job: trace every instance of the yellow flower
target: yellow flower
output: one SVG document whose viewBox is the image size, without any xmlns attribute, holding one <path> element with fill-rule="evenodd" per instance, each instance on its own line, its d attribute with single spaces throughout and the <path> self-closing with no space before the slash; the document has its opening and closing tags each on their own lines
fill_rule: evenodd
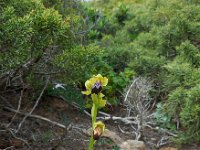
<svg viewBox="0 0 200 150">
<path fill-rule="evenodd" d="M 98 140 L 104 131 L 105 129 L 105 124 L 103 122 L 99 121 L 94 124 L 93 136 L 94 140 Z"/>
<path fill-rule="evenodd" d="M 89 95 L 94 93 L 97 94 L 100 92 L 101 92 L 103 86 L 106 86 L 108 82 L 108 79 L 105 77 L 104 77 L 100 74 L 96 75 L 95 77 L 95 75 L 91 78 L 85 82 L 86 91 L 82 91 L 82 94 Z"/>
</svg>

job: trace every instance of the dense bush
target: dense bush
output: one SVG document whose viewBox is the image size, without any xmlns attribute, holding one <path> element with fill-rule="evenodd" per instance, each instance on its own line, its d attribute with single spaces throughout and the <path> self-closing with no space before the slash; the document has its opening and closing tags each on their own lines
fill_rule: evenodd
<svg viewBox="0 0 200 150">
<path fill-rule="evenodd" d="M 0 27 L 0 73 L 2 80 L 9 75 L 12 81 L 12 76 L 22 75 L 23 80 L 28 82 L 37 89 L 43 84 L 43 77 L 49 74 L 53 80 L 56 78 L 56 82 L 64 81 L 69 84 L 79 84 L 91 75 L 94 69 L 93 64 L 98 58 L 102 53 L 96 45 L 82 46 L 78 38 L 72 32 L 78 32 L 79 29 L 75 23 L 79 22 L 81 17 L 72 12 L 73 16 L 79 16 L 74 18 L 69 14 L 61 13 L 53 8 L 50 7 L 46 8 L 41 1 L 33 1 L 21 0 L 19 1 L 2 1 L 0 21 L 1 22 Z M 74 9 L 70 7 L 69 10 Z M 35 82 L 36 79 L 39 82 Z"/>
<path fill-rule="evenodd" d="M 122 96 L 122 92 L 133 76 L 145 76 L 152 80 L 155 86 L 153 90 L 154 96 L 159 102 L 155 116 L 159 125 L 172 130 L 177 130 L 180 133 L 177 142 L 200 141 L 200 94 L 199 96 L 200 88 L 200 29 L 200 4 L 198 0 L 126 0 L 122 1 L 110 0 L 95 1 L 88 3 L 82 3 L 79 1 L 53 1 L 21 0 L 17 1 L 11 0 L 8 1 L 0 0 L 0 23 L 0 79 L 6 75 L 12 76 L 22 74 L 25 80 L 38 89 L 43 83 L 43 79 L 46 73 L 51 75 L 51 79 L 55 82 L 63 82 L 83 89 L 84 81 L 93 75 L 99 73 L 109 78 L 109 84 L 106 88 L 109 104 L 116 104 Z M 176 123 L 180 123 L 180 130 L 176 129 Z M 28 62 L 32 62 L 32 66 L 25 67 Z M 34 82 L 36 80 L 40 81 L 41 85 Z M 21 71 L 23 67 L 27 69 Z"/>
<path fill-rule="evenodd" d="M 199 47 L 196 41 L 200 35 L 197 28 L 199 20 L 199 15 L 197 14 L 200 10 L 200 7 L 192 3 L 188 4 L 183 1 L 170 0 L 172 1 L 159 1 L 156 7 L 151 5 L 154 3 L 149 3 L 149 8 L 155 8 L 152 12 L 152 17 L 149 17 L 149 24 L 151 24 L 148 32 L 142 33 L 138 36 L 134 45 L 136 45 L 136 52 L 140 47 L 140 54 L 135 62 L 132 61 L 134 70 L 140 75 L 151 76 L 157 83 L 155 84 L 161 85 L 161 90 L 166 96 L 162 99 L 164 108 L 161 112 L 167 116 L 170 120 L 172 128 L 173 124 L 173 120 L 178 116 L 179 120 L 177 120 L 185 131 L 183 135 L 180 131 L 180 142 L 184 142 L 192 140 L 199 141 L 200 134 L 199 121 L 199 103 L 198 99 L 200 99 L 199 95 L 194 93 L 198 92 L 200 74 L 198 73 L 199 69 Z M 169 123 L 165 123 L 166 127 L 169 127 Z M 145 62 L 141 64 L 137 62 Z M 159 77 L 159 81 L 155 79 Z"/>
<path fill-rule="evenodd" d="M 119 17 L 117 22 L 113 21 L 112 26 L 118 26 L 122 29 L 115 30 L 115 34 L 107 32 L 99 42 L 101 47 L 105 48 L 106 62 L 114 68 L 119 68 L 115 72 L 119 70 L 124 73 L 126 69 L 131 70 L 137 76 L 148 76 L 153 80 L 155 87 L 153 94 L 157 95 L 157 101 L 162 101 L 159 104 L 155 115 L 159 124 L 163 127 L 168 128 L 172 130 L 176 130 L 176 122 L 179 123 L 181 128 L 185 133 L 178 129 L 180 137 L 176 140 L 180 142 L 199 141 L 200 137 L 200 124 L 199 107 L 200 109 L 199 85 L 200 73 L 199 75 L 200 49 L 199 43 L 200 35 L 199 31 L 200 25 L 200 14 L 199 16 L 200 7 L 198 1 L 178 0 L 171 0 L 167 1 L 163 0 L 131 1 L 127 0 L 120 6 L 121 2 L 117 1 L 108 0 L 108 4 L 103 4 L 103 2 L 96 2 L 103 5 L 96 5 L 96 7 L 102 9 L 106 15 L 106 19 L 110 19 L 110 16 Z M 119 20 L 123 17 L 123 27 Z M 128 13 L 128 18 L 123 16 Z M 127 10 L 123 8 L 128 8 Z"/>
<path fill-rule="evenodd" d="M 117 55 L 123 59 L 119 63 L 116 57 L 109 60 L 112 55 L 108 53 L 93 42 L 95 41 L 94 37 L 98 40 L 106 32 L 104 16 L 94 9 L 82 5 L 78 0 L 75 4 L 71 1 L 67 1 L 67 4 L 63 2 L 56 3 L 56 1 L 40 1 L 34 0 L 30 2 L 26 0 L 14 1 L 2 1 L 0 21 L 0 47 L 1 51 L 0 56 L 0 74 L 2 79 L 8 75 L 9 80 L 13 83 L 12 78 L 19 75 L 22 76 L 23 82 L 29 83 L 35 90 L 39 92 L 43 86 L 46 76 L 50 74 L 52 83 L 62 82 L 69 85 L 81 88 L 83 88 L 85 80 L 89 78 L 94 74 L 101 73 L 108 76 L 111 81 L 111 85 L 108 86 L 109 90 L 108 95 L 110 98 L 109 102 L 112 104 L 116 104 L 117 100 L 127 83 L 131 73 L 122 73 L 127 64 L 128 58 L 122 58 L 130 53 L 124 52 L 123 56 Z M 92 36 L 92 32 L 100 34 L 96 36 Z M 1 86 L 5 84 L 0 83 Z"/>
</svg>

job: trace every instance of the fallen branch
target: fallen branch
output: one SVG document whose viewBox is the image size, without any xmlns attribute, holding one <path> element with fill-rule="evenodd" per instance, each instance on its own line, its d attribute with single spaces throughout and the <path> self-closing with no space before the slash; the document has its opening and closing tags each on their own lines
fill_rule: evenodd
<svg viewBox="0 0 200 150">
<path fill-rule="evenodd" d="M 65 129 L 66 127 L 66 126 L 62 124 L 55 121 L 53 121 L 45 117 L 44 117 L 37 115 L 31 115 L 33 114 L 27 115 L 27 113 L 24 113 L 16 110 L 8 107 L 4 107 L 4 109 L 9 111 L 23 115 L 29 117 L 40 119 L 50 123 L 57 126 Z"/>
<path fill-rule="evenodd" d="M 165 136 L 163 137 L 157 142 L 156 147 L 158 148 L 162 146 L 170 143 L 169 139 L 170 141 L 170 136 Z"/>
<path fill-rule="evenodd" d="M 126 124 L 136 124 L 137 126 L 138 122 L 133 120 L 136 120 L 136 117 L 123 117 L 125 118 L 121 117 L 113 116 L 104 112 L 99 111 L 99 114 L 105 115 L 103 116 L 96 117 L 97 120 L 115 120 L 113 121 L 118 120 L 124 122 Z M 77 104 L 72 103 L 71 105 L 78 109 L 80 109 L 79 106 L 75 105 Z M 91 117 L 91 114 L 85 110 L 83 112 L 87 115 Z M 64 97 L 61 97 L 61 98 L 65 100 Z"/>
<path fill-rule="evenodd" d="M 40 100 L 47 86 L 49 81 L 49 76 L 46 81 L 45 85 L 38 98 L 35 103 L 35 104 L 29 113 L 25 115 L 25 116 L 20 123 L 17 130 L 16 129 L 16 133 L 19 131 L 22 125 L 28 116 L 30 116 L 35 109 L 37 107 Z"/>
<path fill-rule="evenodd" d="M 21 91 L 20 97 L 18 103 L 17 111 L 12 118 L 10 122 L 7 126 L 8 127 L 11 125 L 15 118 L 21 107 L 21 103 L 23 95 L 24 89 L 22 90 Z"/>
<path fill-rule="evenodd" d="M 155 123 L 150 122 L 146 122 L 146 121 L 141 124 L 139 116 L 135 117 L 123 117 L 125 118 L 121 117 L 113 116 L 104 112 L 99 111 L 99 114 L 104 115 L 100 117 L 97 117 L 97 119 L 106 120 L 118 120 L 124 122 L 125 124 L 129 124 L 134 129 L 133 133 L 135 134 L 136 138 L 136 140 L 139 140 L 141 137 L 141 131 L 142 133 L 141 129 L 145 127 L 147 127 L 157 131 L 160 131 L 164 133 L 167 133 L 168 135 L 176 137 L 177 135 L 167 130 L 162 128 L 156 127 L 155 128 L 150 125 L 155 125 Z M 80 108 L 77 104 L 73 103 L 70 103 L 72 106 L 78 109 L 80 109 Z M 90 117 L 91 117 L 91 115 L 88 111 L 84 110 L 83 112 Z M 153 114 L 149 114 L 145 117 L 148 118 L 152 118 Z M 60 98 L 64 100 L 65 101 L 66 101 L 64 97 L 60 96 Z M 136 125 L 137 126 L 137 130 L 134 126 L 132 125 Z"/>
<path fill-rule="evenodd" d="M 14 150 L 16 148 L 14 146 L 10 146 L 4 149 L 2 150 Z"/>
<path fill-rule="evenodd" d="M 21 138 L 16 136 L 15 133 L 13 133 L 12 129 L 11 129 L 4 125 L 0 124 L 1 126 L 2 127 L 7 131 L 11 133 L 11 134 L 14 138 L 19 140 L 26 144 L 29 148 L 30 150 L 30 146 L 27 141 Z"/>
<path fill-rule="evenodd" d="M 118 120 L 124 122 L 126 124 L 136 124 L 137 126 L 138 122 L 133 120 L 135 120 L 135 117 L 123 117 L 125 118 L 121 117 L 112 116 L 106 117 L 107 116 L 103 117 L 97 117 L 97 119 L 106 120 L 115 120 L 113 121 Z"/>
<path fill-rule="evenodd" d="M 3 101 L 10 107 L 14 108 L 14 106 L 10 103 L 9 102 L 7 99 L 0 95 L 0 99 L 2 99 L 2 101 Z"/>
<path fill-rule="evenodd" d="M 176 137 L 177 137 L 177 135 L 171 132 L 166 129 L 160 128 L 161 127 L 157 127 L 155 128 L 151 128 L 159 131 L 160 131 L 164 133 L 166 133 L 171 136 Z"/>
</svg>

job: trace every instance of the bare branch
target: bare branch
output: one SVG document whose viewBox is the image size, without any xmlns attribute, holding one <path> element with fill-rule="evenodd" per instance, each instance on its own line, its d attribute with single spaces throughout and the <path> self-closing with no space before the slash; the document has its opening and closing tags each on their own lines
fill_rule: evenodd
<svg viewBox="0 0 200 150">
<path fill-rule="evenodd" d="M 8 127 L 1 124 L 2 127 L 5 128 L 6 131 L 9 131 L 14 138 L 19 140 L 26 144 L 29 148 L 30 148 L 30 147 L 27 141 L 21 138 L 16 136 L 13 132 L 12 129 L 8 128 Z"/>
<path fill-rule="evenodd" d="M 22 125 L 28 116 L 30 116 L 35 109 L 37 107 L 40 100 L 48 84 L 49 80 L 50 77 L 48 77 L 46 81 L 45 85 L 38 98 L 35 103 L 35 104 L 32 109 L 22 120 L 19 125 L 17 131 L 16 129 L 16 133 L 19 131 Z"/>
<path fill-rule="evenodd" d="M 163 137 L 157 142 L 156 147 L 159 147 L 167 144 L 171 142 L 169 140 L 170 136 L 165 136 Z"/>
<path fill-rule="evenodd" d="M 0 95 L 0 98 L 10 107 L 14 108 L 12 104 L 9 103 L 7 99 Z"/>
<path fill-rule="evenodd" d="M 24 113 L 16 110 L 8 107 L 4 107 L 4 109 L 9 111 L 17 113 L 25 116 L 35 118 L 40 119 L 44 121 L 48 122 L 52 124 L 65 129 L 66 127 L 66 126 L 62 124 L 55 121 L 53 121 L 45 117 L 37 115 L 31 115 L 33 114 L 28 115 L 28 113 Z"/>
<path fill-rule="evenodd" d="M 118 120 L 124 122 L 126 124 L 138 124 L 138 122 L 134 121 L 136 118 L 137 117 L 123 117 L 125 118 L 122 117 L 112 116 L 104 112 L 100 112 L 102 111 L 98 112 L 103 115 L 105 116 L 100 116 L 95 118 L 98 120 Z M 85 110 L 84 109 L 84 113 L 89 116 L 91 117 L 91 114 L 89 113 Z M 72 105 L 76 108 L 80 109 L 77 105 L 73 103 Z M 64 97 L 60 97 L 63 98 L 64 100 Z"/>
<path fill-rule="evenodd" d="M 138 79 L 137 77 L 135 80 L 134 78 L 134 80 L 128 89 L 124 99 L 124 102 L 126 102 L 130 92 L 133 86 Z"/>
<path fill-rule="evenodd" d="M 25 89 L 21 90 L 21 93 L 18 103 L 17 111 L 12 118 L 10 122 L 7 126 L 8 127 L 11 125 L 15 118 L 20 109 L 21 105 L 21 103 L 23 95 L 24 90 Z"/>
</svg>

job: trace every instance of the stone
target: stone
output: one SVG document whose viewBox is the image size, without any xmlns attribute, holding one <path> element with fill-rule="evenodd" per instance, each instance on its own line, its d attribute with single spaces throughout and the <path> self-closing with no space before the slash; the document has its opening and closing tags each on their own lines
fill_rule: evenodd
<svg viewBox="0 0 200 150">
<path fill-rule="evenodd" d="M 106 128 L 102 135 L 102 137 L 106 137 L 109 138 L 116 144 L 120 147 L 120 150 L 146 150 L 145 145 L 143 141 L 131 140 L 127 140 L 125 141 L 119 136 L 114 132 L 107 129 Z M 91 135 L 91 129 L 89 129 L 86 131 L 84 132 L 88 135 Z"/>
<path fill-rule="evenodd" d="M 123 142 L 118 146 L 120 146 L 120 150 L 146 150 L 145 145 L 143 141 L 132 140 L 128 140 Z"/>
</svg>

